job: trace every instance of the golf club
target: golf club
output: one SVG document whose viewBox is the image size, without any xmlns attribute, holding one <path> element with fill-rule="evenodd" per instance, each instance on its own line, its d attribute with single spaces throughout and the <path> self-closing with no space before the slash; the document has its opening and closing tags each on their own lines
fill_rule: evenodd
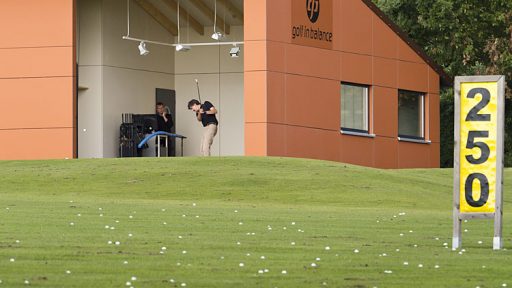
<svg viewBox="0 0 512 288">
<path fill-rule="evenodd" d="M 200 89 L 198 79 L 195 79 L 196 84 L 198 93 L 199 101 L 201 104 L 202 102 L 200 93 Z"/>
</svg>

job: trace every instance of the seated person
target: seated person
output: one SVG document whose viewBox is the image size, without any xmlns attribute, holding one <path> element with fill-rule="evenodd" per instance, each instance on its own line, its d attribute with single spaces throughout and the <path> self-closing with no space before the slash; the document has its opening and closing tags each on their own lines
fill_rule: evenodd
<svg viewBox="0 0 512 288">
<path fill-rule="evenodd" d="M 157 131 L 162 131 L 170 133 L 172 133 L 172 129 L 174 125 L 174 123 L 172 119 L 172 115 L 166 113 L 166 108 L 164 104 L 160 102 L 159 101 L 156 105 L 157 125 Z M 173 147 L 172 143 L 174 142 L 172 138 L 169 137 L 167 156 L 169 156 L 173 155 Z M 161 139 L 160 147 L 161 146 L 165 146 L 165 139 Z"/>
</svg>

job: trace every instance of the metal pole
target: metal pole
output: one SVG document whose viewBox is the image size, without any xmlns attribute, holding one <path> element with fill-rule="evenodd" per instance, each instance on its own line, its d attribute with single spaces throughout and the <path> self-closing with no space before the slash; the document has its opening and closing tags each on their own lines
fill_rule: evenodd
<svg viewBox="0 0 512 288">
<path fill-rule="evenodd" d="M 160 139 L 160 135 L 158 135 L 157 138 L 157 156 L 159 159 L 161 154 Z"/>
<path fill-rule="evenodd" d="M 505 78 L 503 75 L 498 81 L 498 97 L 497 101 L 498 111 L 497 123 L 496 164 L 496 198 L 494 226 L 493 249 L 496 250 L 500 250 L 503 248 L 502 233 L 503 197 L 502 193 L 503 189 L 504 149 L 504 115 L 504 109 L 505 103 L 504 99 L 505 83 Z"/>
<path fill-rule="evenodd" d="M 193 46 L 227 46 L 244 45 L 244 41 L 234 42 L 213 42 L 191 43 L 181 43 L 177 44 L 161 42 L 158 41 L 148 40 L 143 39 L 139 38 L 131 37 L 127 35 L 128 36 L 123 36 L 122 39 L 131 41 L 140 42 L 144 42 L 159 45 L 175 47 L 179 45 L 195 47 Z"/>
<path fill-rule="evenodd" d="M 461 226 L 462 222 L 460 218 L 460 180 L 459 178 L 460 172 L 460 106 L 461 88 L 460 86 L 461 82 L 459 78 L 456 78 L 455 81 L 454 98 L 455 102 L 454 117 L 454 168 L 453 173 L 454 177 L 453 194 L 453 228 L 452 245 L 452 249 L 455 250 L 461 247 L 462 240 L 461 235 Z"/>
<path fill-rule="evenodd" d="M 168 150 L 169 152 L 168 145 L 169 138 L 166 134 L 165 138 L 165 142 L 166 152 L 167 157 L 169 157 L 169 153 Z"/>
</svg>

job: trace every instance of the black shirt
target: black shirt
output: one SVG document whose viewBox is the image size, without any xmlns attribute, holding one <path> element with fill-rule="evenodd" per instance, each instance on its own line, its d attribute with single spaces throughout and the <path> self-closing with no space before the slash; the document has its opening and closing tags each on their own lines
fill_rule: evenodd
<svg viewBox="0 0 512 288">
<path fill-rule="evenodd" d="M 204 104 L 201 105 L 201 110 L 202 108 L 204 112 L 203 112 L 201 120 L 203 126 L 205 127 L 210 124 L 213 124 L 218 125 L 218 121 L 215 114 L 206 114 L 207 111 L 210 111 L 211 108 L 214 108 L 213 104 L 211 102 L 207 101 L 205 101 Z"/>
<path fill-rule="evenodd" d="M 170 114 L 165 114 L 168 121 L 166 123 L 163 117 L 161 115 L 157 114 L 157 131 L 162 131 L 166 132 L 171 133 L 171 130 L 174 124 L 172 118 Z"/>
</svg>

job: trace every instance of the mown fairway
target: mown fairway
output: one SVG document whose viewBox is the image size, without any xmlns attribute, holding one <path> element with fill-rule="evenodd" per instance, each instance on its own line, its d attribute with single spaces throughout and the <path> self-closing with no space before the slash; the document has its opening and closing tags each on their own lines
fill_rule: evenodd
<svg viewBox="0 0 512 288">
<path fill-rule="evenodd" d="M 173 159 L 124 159 L 0 162 L 0 287 L 203 287 L 495 287 L 512 286 L 512 254 L 510 250 L 492 252 L 492 222 L 479 220 L 463 224 L 463 252 L 451 251 L 452 212 L 452 170 L 377 170 L 330 162 L 273 158 L 177 158 Z M 505 247 L 512 250 L 512 204 L 512 170 L 506 170 L 504 227 Z"/>
</svg>

